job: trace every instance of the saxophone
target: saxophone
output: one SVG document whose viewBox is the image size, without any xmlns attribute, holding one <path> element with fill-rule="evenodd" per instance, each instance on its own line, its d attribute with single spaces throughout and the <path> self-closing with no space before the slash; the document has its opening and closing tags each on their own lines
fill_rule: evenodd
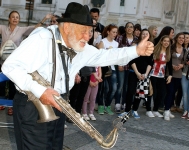
<svg viewBox="0 0 189 150">
<path fill-rule="evenodd" d="M 91 138 L 96 139 L 96 140 L 102 148 L 107 149 L 108 149 L 112 148 L 115 144 L 117 140 L 118 136 L 118 130 L 121 129 L 125 129 L 121 126 L 129 119 L 128 115 L 123 116 L 123 117 L 115 119 L 113 124 L 114 126 L 113 130 L 111 131 L 105 139 L 103 137 L 90 123 L 82 118 L 81 115 L 74 110 L 69 103 L 60 96 L 55 96 L 54 94 L 54 99 L 58 105 L 62 108 L 62 112 L 77 125 L 80 129 L 88 134 Z M 37 109 L 39 113 L 39 118 L 41 118 L 37 121 L 38 123 L 47 122 L 58 119 L 58 118 L 55 114 L 51 106 L 42 104 L 40 100 L 37 98 L 36 98 L 34 94 L 28 91 L 23 91 L 28 95 L 28 99 L 33 102 Z M 37 71 L 34 72 L 29 74 L 32 76 L 33 80 L 38 82 L 41 85 L 47 87 L 51 87 L 50 82 L 46 81 Z"/>
</svg>

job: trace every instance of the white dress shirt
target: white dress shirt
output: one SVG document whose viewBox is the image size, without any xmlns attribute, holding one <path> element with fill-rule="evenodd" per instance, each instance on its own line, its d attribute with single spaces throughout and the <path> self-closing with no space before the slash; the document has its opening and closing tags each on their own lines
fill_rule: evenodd
<svg viewBox="0 0 189 150">
<path fill-rule="evenodd" d="M 27 91 L 31 91 L 39 99 L 43 93 L 46 89 L 46 87 L 42 86 L 35 81 L 33 81 L 31 76 L 27 73 L 31 73 L 37 70 L 42 77 L 50 82 L 51 81 L 53 64 L 52 59 L 52 35 L 50 31 L 45 28 L 39 27 L 32 32 L 28 38 L 24 40 L 16 50 L 7 58 L 2 67 L 2 70 L 5 75 L 16 84 L 18 90 L 18 86 L 22 90 Z M 120 64 L 127 64 L 131 60 L 137 57 L 136 47 L 115 48 L 107 51 L 102 49 L 99 50 L 93 46 L 86 44 L 83 52 L 77 52 L 77 55 L 73 58 L 72 63 L 68 62 L 68 71 L 70 79 L 69 82 L 69 89 L 73 88 L 75 76 L 83 66 L 104 66 Z M 59 51 L 57 43 L 56 45 L 56 70 L 55 85 L 54 89 L 61 94 L 66 93 L 65 82 L 65 76 L 62 63 L 61 57 Z M 54 32 L 58 25 L 48 27 Z M 66 45 L 65 44 L 62 38 L 62 45 Z"/>
</svg>

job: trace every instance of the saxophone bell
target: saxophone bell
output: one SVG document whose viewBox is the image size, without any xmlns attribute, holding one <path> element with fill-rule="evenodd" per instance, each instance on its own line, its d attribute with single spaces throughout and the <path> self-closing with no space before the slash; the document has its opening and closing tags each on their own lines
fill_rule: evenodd
<svg viewBox="0 0 189 150">
<path fill-rule="evenodd" d="M 52 107 L 51 106 L 42 104 L 41 101 L 35 101 L 33 102 L 37 109 L 39 114 L 39 120 L 37 120 L 37 123 L 41 123 L 48 122 L 59 119 L 59 117 L 55 115 L 55 114 Z"/>
<path fill-rule="evenodd" d="M 42 104 L 40 100 L 36 98 L 34 94 L 28 91 L 24 91 L 28 96 L 29 101 L 32 101 L 38 111 L 39 115 L 39 120 L 37 120 L 37 123 L 41 123 L 48 122 L 58 119 L 59 119 L 59 117 L 55 115 L 55 114 L 52 107 L 50 105 L 46 105 Z"/>
</svg>

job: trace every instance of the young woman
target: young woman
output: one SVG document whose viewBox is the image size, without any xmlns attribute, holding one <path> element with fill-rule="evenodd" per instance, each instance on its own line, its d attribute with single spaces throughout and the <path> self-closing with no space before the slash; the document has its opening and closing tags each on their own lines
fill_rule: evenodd
<svg viewBox="0 0 189 150">
<path fill-rule="evenodd" d="M 181 117 L 181 118 L 189 120 L 189 79 L 188 75 L 189 71 L 189 49 L 188 51 L 189 45 L 189 34 L 188 32 L 184 32 L 185 36 L 185 40 L 183 45 L 185 49 L 184 63 L 184 67 L 182 73 L 182 77 L 181 81 L 183 98 L 184 112 L 182 116 Z"/>
<path fill-rule="evenodd" d="M 175 106 L 171 107 L 171 109 L 169 109 L 173 112 L 176 112 L 183 113 L 183 110 L 181 109 L 180 108 L 181 101 L 183 96 L 183 91 L 181 90 L 186 90 L 181 87 L 179 87 L 175 98 Z M 184 49 L 183 48 L 184 52 L 185 57 L 188 52 L 189 48 L 189 33 L 187 32 L 183 32 L 184 34 L 184 41 L 183 45 L 182 45 Z M 182 75 L 186 76 L 187 66 L 188 65 L 184 64 L 185 69 L 182 69 L 183 72 Z M 185 61 L 183 56 L 183 60 L 186 64 L 186 59 Z M 181 83 L 182 85 L 182 80 Z"/>
<path fill-rule="evenodd" d="M 127 85 L 129 70 L 129 66 L 127 65 L 123 66 L 116 66 L 117 77 L 118 81 L 117 89 L 115 97 L 115 109 L 116 113 L 121 113 L 121 109 L 124 110 L 125 108 L 124 104 L 125 102 L 126 93 L 127 89 Z M 134 29 L 134 24 L 131 22 L 127 22 L 125 26 L 125 29 L 126 33 L 117 37 L 116 40 L 119 44 L 119 47 L 123 47 L 127 46 L 128 47 L 133 45 L 138 39 L 138 38 L 133 35 Z M 121 101 L 121 96 L 122 98 L 122 104 Z"/>
<path fill-rule="evenodd" d="M 184 40 L 184 42 L 182 46 L 183 46 L 186 51 L 188 51 L 189 49 L 189 32 L 183 32 L 185 37 Z"/>
<path fill-rule="evenodd" d="M 178 90 L 182 88 L 181 83 L 182 74 L 182 70 L 184 63 L 183 59 L 184 57 L 184 50 L 182 46 L 182 45 L 184 42 L 184 33 L 178 33 L 175 37 L 174 39 L 175 43 L 173 44 L 171 48 L 172 62 L 172 66 L 173 70 L 172 75 L 172 79 L 170 83 L 171 84 L 167 84 L 167 93 L 165 101 L 165 106 L 164 119 L 166 120 L 170 120 L 170 118 L 174 118 L 174 115 L 171 115 L 170 110 L 171 106 L 175 105 L 174 104 L 175 95 Z M 182 94 L 180 97 L 181 100 L 182 96 Z"/>
<path fill-rule="evenodd" d="M 168 26 L 167 26 L 163 28 L 157 38 L 154 39 L 154 45 L 156 46 L 159 41 L 162 37 L 162 36 L 167 35 L 168 35 L 171 41 L 171 46 L 173 43 L 174 33 L 174 29 L 172 27 Z"/>
<path fill-rule="evenodd" d="M 105 28 L 102 35 L 105 37 L 99 44 L 99 49 L 101 48 L 108 49 L 106 50 L 113 48 L 117 48 L 119 43 L 114 40 L 117 35 L 118 29 L 119 28 L 115 25 L 111 24 L 106 27 Z M 115 93 L 117 89 L 117 78 L 115 68 L 114 66 L 110 66 L 112 71 L 112 75 L 106 78 L 108 82 L 109 90 L 107 94 L 107 96 L 105 102 L 105 112 L 109 114 L 109 115 L 113 115 L 113 113 L 111 109 L 111 103 L 115 94 Z M 98 105 L 98 112 L 99 114 L 103 114 L 104 112 L 104 108 L 103 103 L 101 100 Z"/>
<path fill-rule="evenodd" d="M 98 90 L 98 83 L 101 82 L 102 82 L 101 75 L 101 67 L 96 67 L 96 72 L 92 74 L 91 74 L 90 78 L 90 82 L 86 93 L 84 99 L 82 109 L 82 115 L 85 120 L 90 120 L 90 119 L 94 121 L 96 120 L 96 119 L 93 113 L 94 111 L 96 97 Z M 87 115 L 87 106 L 89 102 L 89 115 Z"/>
<path fill-rule="evenodd" d="M 20 19 L 20 14 L 16 11 L 11 11 L 9 15 L 9 21 L 8 26 L 4 25 L 0 25 L 0 33 L 2 37 L 1 49 L 6 42 L 6 41 L 11 40 L 18 47 L 22 41 L 24 37 L 24 36 L 28 36 L 35 28 L 41 25 L 45 22 L 46 19 L 49 19 L 53 16 L 49 14 L 44 17 L 42 21 L 35 26 L 21 27 L 18 26 Z M 16 91 L 15 87 L 13 83 L 14 82 L 9 81 L 9 90 L 8 99 L 13 99 L 14 96 Z M 5 88 L 4 83 L 1 83 L 1 90 L 2 92 L 0 96 L 5 96 Z M 13 113 L 13 111 L 11 107 L 8 110 L 8 115 L 12 115 Z M 6 109 L 5 108 L 4 106 L 0 106 L 0 110 Z M 0 65 L 3 63 L 2 61 Z M 1 66 L 0 66 L 0 70 L 1 70 Z"/>
<path fill-rule="evenodd" d="M 152 25 L 148 27 L 148 30 L 150 34 L 150 37 L 149 42 L 150 40 L 153 44 L 154 42 L 154 40 L 157 36 L 157 31 L 158 33 L 157 26 L 153 25 Z"/>
<path fill-rule="evenodd" d="M 129 65 L 130 71 L 128 78 L 128 89 L 126 95 L 126 105 L 125 112 L 119 115 L 119 117 L 125 115 L 125 113 L 128 113 L 131 109 L 131 105 L 133 104 L 132 110 L 132 114 L 135 119 L 139 119 L 140 117 L 137 112 L 140 102 L 141 99 L 139 97 L 135 97 L 136 91 L 137 84 L 139 81 L 143 81 L 147 77 L 149 73 L 153 63 L 151 57 L 149 56 L 142 56 L 130 61 Z M 141 32 L 141 34 L 137 43 L 138 43 L 147 36 L 149 36 L 149 32 L 147 29 L 143 29 Z M 135 96 L 134 100 L 133 102 L 133 96 L 134 98 Z"/>
<path fill-rule="evenodd" d="M 141 30 L 141 25 L 139 24 L 135 24 L 134 26 L 134 30 L 133 35 L 138 38 L 140 37 L 141 32 L 142 28 Z"/>
<path fill-rule="evenodd" d="M 153 99 L 154 103 L 153 112 L 152 112 L 154 116 L 160 117 L 164 117 L 158 111 L 159 106 L 161 102 L 161 100 L 164 100 L 166 95 L 166 84 L 168 84 L 171 82 L 172 74 L 172 65 L 170 47 L 170 39 L 168 35 L 164 35 L 157 44 L 154 49 L 153 59 L 154 63 L 152 69 L 150 73 L 150 78 L 153 89 Z M 168 69 L 169 73 L 169 74 L 166 80 L 165 78 L 165 70 Z M 148 97 L 148 101 L 150 102 L 151 101 L 151 97 Z M 169 115 L 171 115 L 170 112 Z M 150 104 L 149 102 L 148 105 Z M 148 107 L 150 107 L 149 105 Z M 147 106 L 147 103 L 146 104 Z"/>
</svg>

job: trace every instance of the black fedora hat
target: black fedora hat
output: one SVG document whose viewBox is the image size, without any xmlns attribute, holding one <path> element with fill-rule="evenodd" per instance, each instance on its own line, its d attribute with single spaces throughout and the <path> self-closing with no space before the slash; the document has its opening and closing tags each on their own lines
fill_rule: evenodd
<svg viewBox="0 0 189 150">
<path fill-rule="evenodd" d="M 92 19 L 90 15 L 88 6 L 84 5 L 84 6 L 80 4 L 75 2 L 70 2 L 72 3 L 69 3 L 64 14 L 64 17 L 56 20 L 58 21 L 56 22 L 69 22 L 83 25 L 90 26 L 96 26 L 94 25 L 93 24 Z"/>
</svg>

